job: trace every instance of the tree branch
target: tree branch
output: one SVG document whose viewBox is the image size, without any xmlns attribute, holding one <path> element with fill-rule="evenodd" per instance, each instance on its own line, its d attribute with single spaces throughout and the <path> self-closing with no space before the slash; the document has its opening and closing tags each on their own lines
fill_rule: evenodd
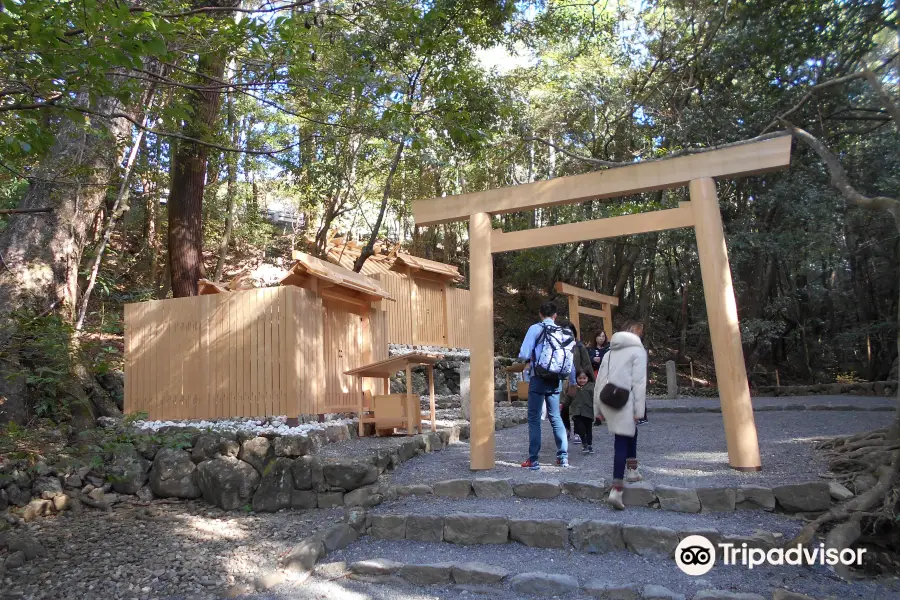
<svg viewBox="0 0 900 600">
<path fill-rule="evenodd" d="M 883 196 L 869 197 L 859 192 L 851 185 L 847 174 L 836 155 L 820 140 L 808 132 L 791 124 L 784 120 L 780 120 L 783 125 L 794 137 L 808 145 L 825 163 L 830 175 L 832 184 L 837 188 L 848 203 L 855 206 L 868 209 L 880 209 L 890 212 L 900 227 L 900 199 Z"/>
<path fill-rule="evenodd" d="M 173 132 L 162 131 L 147 127 L 131 116 L 123 112 L 105 113 L 87 108 L 71 105 L 57 104 L 55 107 L 109 119 L 123 118 L 145 132 L 164 137 L 176 138 L 194 143 L 224 152 L 230 152 L 254 155 L 275 155 L 297 147 L 318 136 L 314 135 L 281 148 L 268 150 L 253 150 L 230 147 L 204 141 L 196 138 Z"/>
<path fill-rule="evenodd" d="M 576 153 L 559 146 L 552 142 L 535 136 L 528 136 L 523 138 L 523 142 L 536 141 L 554 149 L 571 158 L 585 162 L 593 165 L 605 167 L 615 167 L 622 166 L 629 163 L 609 161 L 586 156 Z"/>
</svg>

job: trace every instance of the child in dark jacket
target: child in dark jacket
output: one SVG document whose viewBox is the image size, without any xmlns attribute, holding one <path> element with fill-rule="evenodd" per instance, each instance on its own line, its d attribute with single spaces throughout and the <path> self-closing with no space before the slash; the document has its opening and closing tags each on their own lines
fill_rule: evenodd
<svg viewBox="0 0 900 600">
<path fill-rule="evenodd" d="M 573 396 L 565 398 L 564 402 L 568 403 L 570 413 L 574 422 L 574 431 L 580 438 L 582 442 L 582 454 L 593 453 L 592 440 L 592 426 L 595 418 L 593 405 L 594 383 L 584 371 L 578 371 L 576 379 L 576 390 Z"/>
</svg>

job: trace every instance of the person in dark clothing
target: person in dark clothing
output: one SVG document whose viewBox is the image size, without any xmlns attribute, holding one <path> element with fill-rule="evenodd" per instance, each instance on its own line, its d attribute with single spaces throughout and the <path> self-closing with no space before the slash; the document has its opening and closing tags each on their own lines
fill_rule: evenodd
<svg viewBox="0 0 900 600">
<path fill-rule="evenodd" d="M 591 369 L 595 376 L 593 381 L 596 381 L 596 375 L 603 358 L 606 353 L 608 352 L 610 345 L 605 332 L 601 330 L 595 334 L 588 350 L 589 355 L 591 362 Z"/>
<path fill-rule="evenodd" d="M 581 440 L 583 454 L 593 453 L 592 438 L 592 427 L 595 416 L 593 403 L 594 387 L 594 382 L 590 380 L 587 372 L 579 371 L 576 380 L 576 390 L 573 396 L 566 399 L 569 411 L 574 422 L 574 430 Z"/>
<path fill-rule="evenodd" d="M 561 323 L 561 326 L 570 330 L 575 341 L 575 345 L 572 350 L 573 358 L 573 368 L 575 373 L 582 372 L 588 377 L 589 381 L 594 381 L 593 371 L 591 365 L 590 356 L 586 347 L 579 339 L 577 329 L 573 323 L 568 321 Z M 573 443 L 577 445 L 581 443 L 581 439 L 572 435 L 572 424 L 569 407 L 571 398 L 576 393 L 573 385 L 573 389 L 567 390 L 566 401 L 561 402 L 561 415 L 568 437 L 571 438 Z"/>
</svg>

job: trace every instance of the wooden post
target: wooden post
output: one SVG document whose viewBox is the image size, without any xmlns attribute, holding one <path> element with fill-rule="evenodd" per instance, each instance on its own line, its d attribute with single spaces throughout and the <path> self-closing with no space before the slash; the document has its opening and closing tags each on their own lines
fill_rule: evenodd
<svg viewBox="0 0 900 600">
<path fill-rule="evenodd" d="M 692 390 L 695 386 L 694 375 L 693 364 L 691 360 L 690 365 L 690 370 L 691 386 Z"/>
<path fill-rule="evenodd" d="M 730 466 L 736 470 L 753 471 L 761 469 L 759 448 L 743 353 L 736 305 L 724 233 L 714 180 L 708 177 L 691 180 L 689 187 L 695 222 L 695 230 L 716 371 Z"/>
<path fill-rule="evenodd" d="M 470 469 L 475 470 L 485 470 L 495 468 L 494 380 L 493 367 L 494 361 L 493 272 L 491 245 L 491 216 L 485 212 L 470 215 L 469 224 L 470 258 L 470 288 L 471 292 L 470 319 L 471 336 L 470 345 L 471 384 L 470 393 Z"/>
<path fill-rule="evenodd" d="M 415 395 L 414 390 L 412 376 L 411 365 L 407 364 L 405 369 L 406 381 L 406 390 L 404 398 L 406 402 L 407 435 L 412 435 L 415 433 L 414 428 L 413 409 L 410 397 Z M 420 403 L 416 401 L 416 405 L 415 409 L 421 412 Z"/>
<path fill-rule="evenodd" d="M 608 303 L 604 303 L 603 306 L 604 317 L 603 318 L 603 327 L 607 337 L 608 342 L 610 340 L 613 334 L 612 311 L 612 306 Z"/>
<path fill-rule="evenodd" d="M 434 365 L 427 365 L 428 372 L 430 405 L 430 416 L 431 424 L 430 431 L 436 431 L 436 411 L 435 406 Z"/>
<path fill-rule="evenodd" d="M 780 387 L 780 380 L 779 371 L 776 367 L 775 373 L 776 377 L 776 387 Z"/>
<path fill-rule="evenodd" d="M 567 296 L 568 302 L 569 319 L 572 324 L 575 325 L 578 334 L 583 336 L 580 325 L 579 300 L 577 296 Z"/>
</svg>

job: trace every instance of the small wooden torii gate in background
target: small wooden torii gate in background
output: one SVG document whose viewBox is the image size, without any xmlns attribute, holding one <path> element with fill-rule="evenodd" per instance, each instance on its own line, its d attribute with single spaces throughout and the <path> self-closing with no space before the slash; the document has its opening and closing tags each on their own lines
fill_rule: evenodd
<svg viewBox="0 0 900 600">
<path fill-rule="evenodd" d="M 479 192 L 412 202 L 412 210 L 417 227 L 463 220 L 469 220 L 471 305 L 469 311 L 471 338 L 471 390 L 470 467 L 474 470 L 493 469 L 495 462 L 493 358 L 494 360 L 493 253 L 693 226 L 695 230 L 730 466 L 741 471 L 761 470 L 758 440 L 745 368 L 736 304 L 714 177 L 746 176 L 787 168 L 790 163 L 791 135 L 750 140 L 693 154 L 644 162 L 600 171 Z M 689 186 L 690 199 L 676 208 L 507 233 L 492 229 L 491 215 L 495 215 L 680 187 Z"/>
<path fill-rule="evenodd" d="M 569 319 L 574 325 L 581 338 L 586 343 L 595 341 L 593 339 L 589 340 L 587 335 L 581 330 L 580 317 L 583 314 L 598 317 L 602 319 L 604 331 L 609 340 L 612 336 L 612 306 L 618 306 L 618 298 L 613 297 L 570 285 L 562 282 L 558 282 L 553 286 L 556 292 L 567 297 Z M 594 309 L 579 305 L 579 299 L 583 299 L 601 304 L 601 310 Z"/>
</svg>

